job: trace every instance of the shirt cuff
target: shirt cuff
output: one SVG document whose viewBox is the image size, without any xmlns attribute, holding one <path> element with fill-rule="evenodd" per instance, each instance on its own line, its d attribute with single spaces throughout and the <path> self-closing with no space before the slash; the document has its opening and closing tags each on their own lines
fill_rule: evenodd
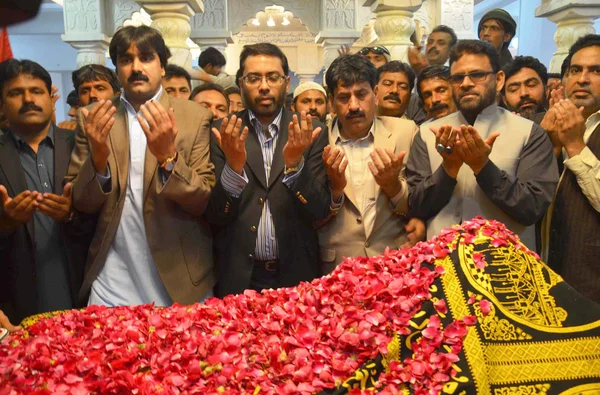
<svg viewBox="0 0 600 395">
<path fill-rule="evenodd" d="M 399 192 L 393 197 L 389 200 L 392 206 L 392 208 L 398 207 L 397 206 L 401 199 L 403 195 L 404 189 L 405 188 L 404 184 L 401 184 L 401 188 Z"/>
<path fill-rule="evenodd" d="M 225 190 L 231 197 L 238 198 L 241 194 L 245 188 L 249 181 L 246 174 L 244 169 L 242 175 L 239 174 L 231 169 L 229 165 L 225 163 L 225 166 L 221 175 L 221 182 Z"/>
<path fill-rule="evenodd" d="M 107 168 L 106 175 L 103 175 L 97 172 L 96 173 L 96 177 L 101 187 L 104 192 L 107 192 L 107 190 L 110 186 L 111 174 L 110 169 L 107 165 Z"/>
<path fill-rule="evenodd" d="M 297 171 L 293 172 L 290 173 L 284 176 L 282 181 L 287 187 L 291 189 L 294 185 L 295 182 L 301 173 L 304 167 L 304 161 L 303 161 Z"/>
<path fill-rule="evenodd" d="M 599 166 L 600 162 L 590 149 L 586 146 L 581 152 L 580 154 L 564 160 L 564 165 L 576 175 L 579 175 L 588 171 L 592 168 Z"/>
<path fill-rule="evenodd" d="M 330 210 L 334 212 L 338 212 L 343 205 L 345 200 L 345 194 L 343 193 L 342 192 L 341 196 L 338 201 L 335 201 L 333 197 L 333 195 L 330 188 L 331 199 L 330 208 Z"/>
</svg>

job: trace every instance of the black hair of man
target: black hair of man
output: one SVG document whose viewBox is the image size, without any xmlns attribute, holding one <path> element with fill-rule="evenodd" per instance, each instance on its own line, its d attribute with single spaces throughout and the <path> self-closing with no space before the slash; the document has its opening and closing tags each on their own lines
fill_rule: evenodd
<svg viewBox="0 0 600 395">
<path fill-rule="evenodd" d="M 600 35 L 596 34 L 589 34 L 579 38 L 571 47 L 568 54 L 563 63 L 561 67 L 561 74 L 564 78 L 565 73 L 568 73 L 568 71 L 571 66 L 571 61 L 574 54 L 583 49 L 589 47 L 596 46 L 600 47 Z"/>
<path fill-rule="evenodd" d="M 222 94 L 225 99 L 227 103 L 228 109 L 230 105 L 230 100 L 227 94 L 223 88 L 223 87 L 217 84 L 213 83 L 205 83 L 201 85 L 200 85 L 193 89 L 191 93 L 189 99 L 194 101 L 194 97 L 200 93 L 206 91 L 216 91 Z"/>
<path fill-rule="evenodd" d="M 289 67 L 287 58 L 280 48 L 278 46 L 268 43 L 259 43 L 257 44 L 249 45 L 245 45 L 240 55 L 240 64 L 238 72 L 240 78 L 244 76 L 244 69 L 245 61 L 248 57 L 261 55 L 277 57 L 281 60 L 283 72 L 286 77 L 289 73 Z M 238 75 L 236 73 L 236 78 Z"/>
<path fill-rule="evenodd" d="M 548 73 L 548 79 L 554 78 L 558 79 L 562 79 L 562 78 L 560 73 Z"/>
<path fill-rule="evenodd" d="M 67 104 L 71 107 L 78 106 L 79 104 L 79 98 L 77 92 L 78 91 L 72 90 L 68 95 L 66 99 Z"/>
<path fill-rule="evenodd" d="M 493 72 L 496 73 L 501 70 L 499 53 L 489 42 L 478 40 L 459 40 L 457 44 L 451 49 L 449 59 L 450 69 L 452 68 L 452 64 L 460 59 L 464 54 L 480 55 L 484 55 L 488 57 Z"/>
<path fill-rule="evenodd" d="M 526 68 L 532 69 L 537 73 L 541 80 L 544 87 L 547 85 L 548 77 L 547 68 L 536 58 L 529 56 L 517 56 L 509 63 L 504 66 L 503 70 L 505 74 L 505 82 L 511 77 L 518 73 L 521 69 Z M 502 90 L 502 94 L 506 93 L 505 92 L 506 83 Z"/>
<path fill-rule="evenodd" d="M 438 32 L 442 33 L 446 33 L 450 35 L 451 37 L 450 44 L 450 48 L 454 47 L 457 44 L 458 40 L 456 33 L 454 31 L 451 27 L 444 25 L 438 25 L 431 31 L 430 35 L 434 33 L 438 33 Z"/>
<path fill-rule="evenodd" d="M 236 94 L 241 95 L 240 89 L 238 87 L 232 86 L 226 89 L 225 88 L 225 92 L 228 96 L 231 94 Z"/>
<path fill-rule="evenodd" d="M 378 84 L 383 73 L 403 73 L 407 77 L 409 84 L 410 91 L 412 92 L 415 84 L 415 73 L 410 66 L 406 63 L 399 61 L 392 61 L 380 66 L 377 70 L 377 80 Z"/>
<path fill-rule="evenodd" d="M 285 97 L 284 107 L 288 110 L 292 111 L 291 110 L 291 107 L 294 102 L 295 104 L 295 101 L 293 99 L 293 93 L 287 93 Z"/>
<path fill-rule="evenodd" d="M 1 101 L 4 84 L 8 81 L 18 77 L 20 74 L 26 74 L 42 80 L 46 86 L 49 95 L 51 94 L 52 82 L 50 74 L 39 64 L 33 61 L 27 59 L 19 60 L 12 58 L 0 63 L 0 99 Z"/>
<path fill-rule="evenodd" d="M 450 74 L 449 67 L 445 66 L 434 65 L 432 66 L 428 66 L 421 71 L 418 75 L 417 80 L 417 90 L 419 97 L 423 100 L 422 92 L 420 87 L 422 82 L 427 80 L 437 78 L 449 82 L 449 78 Z"/>
<path fill-rule="evenodd" d="M 328 89 L 334 98 L 338 83 L 343 87 L 350 86 L 356 83 L 368 82 L 373 90 L 377 83 L 378 71 L 372 63 L 364 56 L 357 54 L 346 54 L 335 59 L 327 70 L 325 78 Z"/>
<path fill-rule="evenodd" d="M 214 67 L 221 67 L 225 66 L 226 62 L 225 56 L 218 50 L 213 47 L 209 47 L 201 51 L 198 59 L 198 63 L 199 67 L 204 68 L 208 65 L 212 65 Z"/>
<path fill-rule="evenodd" d="M 165 68 L 165 76 L 162 78 L 167 81 L 174 77 L 181 77 L 186 79 L 191 90 L 191 77 L 189 73 L 183 68 L 177 65 L 173 64 L 168 64 Z"/>
<path fill-rule="evenodd" d="M 135 44 L 140 53 L 151 54 L 156 53 L 160 59 L 160 63 L 163 68 L 167 67 L 167 62 L 171 54 L 162 36 L 159 31 L 149 26 L 142 25 L 140 26 L 129 26 L 123 27 L 117 30 L 110 41 L 109 52 L 113 65 L 117 66 L 117 60 L 119 56 L 123 56 L 132 44 Z"/>
<path fill-rule="evenodd" d="M 88 64 L 72 72 L 72 81 L 75 91 L 78 92 L 80 86 L 84 83 L 102 80 L 108 82 L 111 86 L 115 94 L 120 91 L 121 87 L 118 77 L 114 71 L 102 65 L 94 64 Z"/>
</svg>

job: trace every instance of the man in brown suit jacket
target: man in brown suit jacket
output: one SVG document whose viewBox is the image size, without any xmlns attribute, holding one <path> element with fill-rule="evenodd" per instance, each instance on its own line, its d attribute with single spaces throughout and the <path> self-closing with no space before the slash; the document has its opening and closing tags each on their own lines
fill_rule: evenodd
<svg viewBox="0 0 600 395">
<path fill-rule="evenodd" d="M 93 107 L 82 109 L 78 116 L 78 135 L 67 178 L 73 181 L 73 204 L 81 212 L 99 214 L 96 232 L 89 251 L 80 298 L 89 300 L 89 304 L 102 304 L 110 306 L 150 303 L 169 305 L 174 302 L 188 304 L 196 302 L 210 294 L 215 283 L 210 229 L 201 217 L 207 205 L 214 178 L 213 167 L 209 159 L 209 123 L 213 114 L 196 103 L 170 97 L 161 89 L 161 81 L 169 52 L 160 34 L 151 27 L 124 27 L 116 33 L 111 42 L 109 51 L 123 88 L 122 97 L 100 102 Z"/>
<path fill-rule="evenodd" d="M 425 224 L 417 218 L 411 219 L 406 217 L 407 210 L 408 186 L 402 171 L 405 156 L 418 129 L 413 121 L 390 117 L 375 117 L 376 101 L 373 89 L 377 80 L 377 70 L 365 59 L 357 55 L 346 55 L 335 60 L 327 71 L 326 80 L 331 94 L 330 99 L 338 117 L 334 123 L 329 134 L 329 146 L 325 148 L 323 158 L 330 182 L 332 197 L 331 214 L 319 231 L 320 255 L 323 273 L 328 273 L 346 257 L 359 256 L 373 256 L 383 253 L 387 247 L 394 249 L 413 244 L 425 238 Z"/>
</svg>

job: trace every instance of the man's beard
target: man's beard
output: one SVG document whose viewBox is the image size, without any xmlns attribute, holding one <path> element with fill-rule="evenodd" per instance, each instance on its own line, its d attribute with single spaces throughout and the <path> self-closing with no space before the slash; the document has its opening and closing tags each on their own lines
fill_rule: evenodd
<svg viewBox="0 0 600 395">
<path fill-rule="evenodd" d="M 539 104 L 533 107 L 524 108 L 517 111 L 520 116 L 527 119 L 532 120 L 535 115 L 541 112 L 544 112 L 545 110 L 544 106 L 541 104 Z"/>
<path fill-rule="evenodd" d="M 281 110 L 284 105 L 285 101 L 286 93 L 285 85 L 283 85 L 279 93 L 279 97 L 272 95 L 271 92 L 267 95 L 260 95 L 253 99 L 250 96 L 248 91 L 242 88 L 242 92 L 243 102 L 248 109 L 258 116 L 264 116 L 275 115 Z M 260 100 L 267 98 L 273 100 L 268 106 L 264 106 L 259 104 Z"/>
<path fill-rule="evenodd" d="M 458 92 L 453 91 L 453 98 L 459 111 L 468 118 L 469 116 L 474 118 L 486 108 L 496 101 L 496 97 L 495 82 L 485 88 L 484 94 L 480 94 L 473 89 L 463 92 L 459 90 Z M 461 94 L 463 98 L 467 93 L 471 93 L 477 95 L 466 102 L 462 102 L 458 94 Z"/>
</svg>

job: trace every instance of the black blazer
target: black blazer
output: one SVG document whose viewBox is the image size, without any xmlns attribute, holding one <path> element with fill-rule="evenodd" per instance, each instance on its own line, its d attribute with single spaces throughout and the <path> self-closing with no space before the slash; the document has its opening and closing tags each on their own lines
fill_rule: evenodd
<svg viewBox="0 0 600 395">
<path fill-rule="evenodd" d="M 301 281 L 310 281 L 320 275 L 318 264 L 318 238 L 312 222 L 327 218 L 331 201 L 326 174 L 322 160 L 322 153 L 329 140 L 326 126 L 314 121 L 314 128 L 321 126 L 322 130 L 314 143 L 304 153 L 305 165 L 293 188 L 289 189 L 283 182 L 285 166 L 282 151 L 288 137 L 288 126 L 294 113 L 284 109 L 281 120 L 268 187 L 265 178 L 262 152 L 257 135 L 249 120 L 248 110 L 235 114 L 242 117 L 242 128 L 248 125 L 249 131 L 246 143 L 247 161 L 244 168 L 249 181 L 239 198 L 230 198 L 219 181 L 227 160 L 211 132 L 211 161 L 215 164 L 216 185 L 212 192 L 206 215 L 213 227 L 218 277 L 218 296 L 242 292 L 250 286 L 257 235 L 256 233 L 265 201 L 269 203 L 278 242 L 280 265 L 280 287 L 296 286 Z M 220 120 L 212 127 L 220 128 Z"/>
<path fill-rule="evenodd" d="M 37 295 L 36 291 L 34 251 L 35 239 L 34 223 L 33 219 L 11 231 L 7 231 L 3 223 L 3 207 L 0 203 L 0 309 L 4 310 L 11 321 L 15 325 L 26 317 L 38 313 L 36 306 Z M 69 263 L 69 273 L 71 290 L 74 303 L 81 284 L 84 265 L 94 225 L 93 219 L 89 218 L 84 221 L 82 216 L 75 215 L 73 220 L 61 226 L 61 237 L 67 252 Z M 0 134 L 0 184 L 5 186 L 11 198 L 28 189 L 27 183 L 20 162 L 19 153 L 10 134 Z M 75 140 L 73 131 L 59 128 L 54 126 L 54 193 L 59 195 L 63 194 L 63 179 L 66 174 Z"/>
</svg>

